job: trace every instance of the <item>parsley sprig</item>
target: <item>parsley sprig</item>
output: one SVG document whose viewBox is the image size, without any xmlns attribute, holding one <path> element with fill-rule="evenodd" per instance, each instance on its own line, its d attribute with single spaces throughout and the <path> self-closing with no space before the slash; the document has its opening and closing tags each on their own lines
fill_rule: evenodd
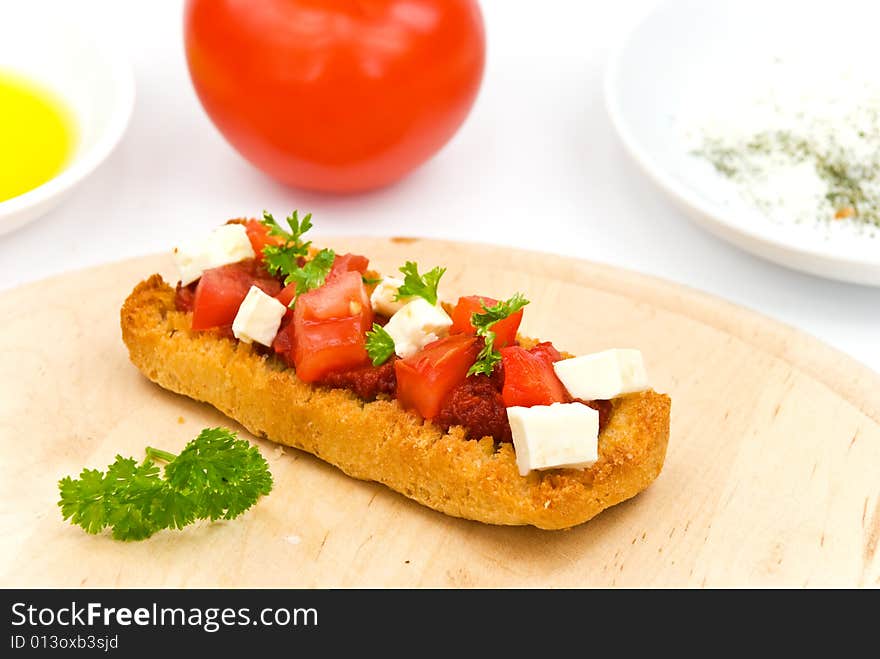
<svg viewBox="0 0 880 659">
<path fill-rule="evenodd" d="M 97 534 L 109 526 L 112 530 L 112 538 L 120 540 L 142 540 L 163 529 L 180 529 L 199 519 L 234 519 L 252 506 L 259 498 L 272 490 L 273 482 L 267 463 L 256 448 L 227 429 L 217 427 L 205 429 L 177 455 L 150 447 L 145 450 L 147 456 L 142 463 L 118 455 L 106 471 L 83 469 L 78 480 L 66 477 L 59 481 L 60 499 L 58 503 L 64 518 L 80 526 L 88 533 Z M 164 478 L 154 460 L 165 460 Z"/>
<path fill-rule="evenodd" d="M 404 284 L 398 288 L 395 300 L 399 300 L 406 297 L 415 296 L 421 297 L 433 305 L 437 304 L 438 296 L 437 291 L 440 279 L 447 269 L 436 267 L 422 275 L 419 274 L 417 263 L 408 261 L 398 270 L 404 274 Z"/>
<path fill-rule="evenodd" d="M 312 259 L 307 260 L 311 242 L 302 238 L 312 227 L 311 213 L 306 214 L 301 221 L 295 209 L 286 219 L 289 231 L 283 228 L 268 211 L 264 210 L 262 224 L 267 227 L 269 235 L 282 238 L 284 242 L 280 245 L 270 244 L 263 248 L 264 263 L 269 272 L 276 276 L 280 274 L 284 276 L 285 286 L 295 282 L 297 296 L 322 285 L 331 269 L 335 258 L 335 252 L 327 248 L 320 250 Z"/>
<path fill-rule="evenodd" d="M 285 218 L 290 230 L 286 230 L 277 222 L 272 214 L 264 209 L 262 223 L 267 229 L 270 236 L 282 238 L 284 242 L 280 245 L 268 244 L 263 249 L 264 262 L 268 270 L 273 274 L 281 273 L 285 274 L 299 268 L 299 259 L 308 257 L 311 241 L 304 241 L 302 236 L 312 228 L 311 213 L 307 214 L 300 222 L 297 210 Z"/>
<path fill-rule="evenodd" d="M 335 255 L 333 250 L 325 248 L 321 250 L 310 260 L 300 267 L 290 272 L 285 278 L 285 284 L 295 283 L 297 296 L 322 285 L 333 266 Z"/>
<path fill-rule="evenodd" d="M 393 339 L 387 331 L 377 323 L 373 323 L 372 330 L 366 333 L 366 350 L 374 366 L 379 366 L 386 362 L 394 353 L 395 347 Z"/>
<path fill-rule="evenodd" d="M 472 314 L 471 323 L 476 330 L 476 335 L 484 337 L 484 345 L 479 353 L 475 362 L 468 371 L 468 376 L 482 374 L 489 376 L 493 373 L 495 366 L 501 359 L 500 353 L 495 348 L 494 343 L 496 336 L 491 327 L 500 320 L 504 320 L 530 303 L 521 293 L 517 293 L 507 300 L 501 301 L 490 307 L 482 304 L 484 312 Z"/>
</svg>

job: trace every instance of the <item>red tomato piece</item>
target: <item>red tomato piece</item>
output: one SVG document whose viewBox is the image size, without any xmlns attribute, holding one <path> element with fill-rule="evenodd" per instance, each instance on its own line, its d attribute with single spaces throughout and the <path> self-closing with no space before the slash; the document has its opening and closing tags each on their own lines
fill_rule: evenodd
<svg viewBox="0 0 880 659">
<path fill-rule="evenodd" d="M 297 318 L 295 313 L 294 322 L 293 360 L 297 375 L 303 382 L 315 382 L 334 372 L 356 368 L 371 364 L 365 348 L 365 337 L 360 315 L 316 321 L 307 321 Z"/>
<path fill-rule="evenodd" d="M 539 344 L 533 352 L 518 346 L 509 346 L 500 350 L 504 373 L 504 385 L 502 391 L 502 397 L 506 407 L 517 406 L 530 407 L 536 405 L 549 405 L 556 402 L 570 402 L 571 398 L 554 371 L 551 349 L 556 352 L 551 344 Z"/>
<path fill-rule="evenodd" d="M 305 320 L 323 320 L 341 318 L 357 315 L 361 318 L 366 332 L 372 326 L 372 308 L 360 272 L 346 272 L 326 281 L 323 286 L 303 294 L 297 300 L 295 312 Z"/>
<path fill-rule="evenodd" d="M 207 270 L 197 283 L 193 304 L 193 312 L 192 329 L 200 330 L 231 325 L 241 304 L 252 285 L 256 285 L 269 295 L 275 296 L 282 286 L 276 280 L 257 267 L 254 259 Z"/>
<path fill-rule="evenodd" d="M 257 2 L 188 0 L 184 14 L 185 55 L 194 87 L 205 111 L 226 139 L 250 162 L 278 180 L 296 186 L 325 191 L 353 191 L 371 189 L 391 183 L 423 163 L 451 138 L 468 114 L 480 87 L 485 61 L 485 34 L 478 0 L 261 0 Z"/>
<path fill-rule="evenodd" d="M 472 337 L 461 335 L 453 335 L 428 344 L 422 351 L 410 357 L 395 362 L 398 400 L 406 408 L 413 409 L 426 419 L 433 419 L 440 413 L 445 399 L 452 391 L 466 379 L 468 370 L 476 359 L 479 349 L 478 341 Z"/>
<path fill-rule="evenodd" d="M 292 320 L 292 309 L 285 316 L 282 320 L 279 330 L 273 342 L 272 347 L 275 353 L 281 356 L 289 365 L 293 366 L 292 358 L 292 354 L 294 342 L 294 326 Z"/>
<path fill-rule="evenodd" d="M 328 275 L 328 279 L 334 278 L 347 272 L 357 272 L 362 275 L 367 269 L 369 264 L 369 260 L 366 256 L 348 253 L 347 254 L 335 256 L 333 265 Z"/>
<path fill-rule="evenodd" d="M 258 261 L 262 262 L 263 258 L 263 250 L 266 245 L 279 245 L 283 243 L 283 239 L 279 236 L 271 236 L 268 232 L 268 228 L 256 219 L 250 219 L 245 222 L 246 232 Z"/>
<path fill-rule="evenodd" d="M 306 382 L 316 382 L 332 372 L 360 367 L 370 363 L 365 347 L 366 337 L 365 332 L 372 326 L 373 312 L 360 273 L 348 272 L 327 281 L 323 286 L 298 296 L 294 310 L 292 359 L 299 378 Z"/>
<path fill-rule="evenodd" d="M 450 330 L 450 334 L 462 334 L 473 335 L 477 332 L 471 323 L 471 319 L 474 313 L 484 313 L 483 305 L 490 307 L 499 301 L 485 296 L 467 296 L 460 298 L 452 314 L 453 325 Z M 500 348 L 510 345 L 515 344 L 517 332 L 523 316 L 523 310 L 521 309 L 509 317 L 495 323 L 490 329 L 496 334 L 495 347 Z"/>
<path fill-rule="evenodd" d="M 296 296 L 296 283 L 292 283 L 287 285 L 275 296 L 278 301 L 288 307 Z"/>
<path fill-rule="evenodd" d="M 543 356 L 552 363 L 562 360 L 562 354 L 553 346 L 552 342 L 543 342 L 536 345 L 529 350 L 530 353 Z"/>
</svg>

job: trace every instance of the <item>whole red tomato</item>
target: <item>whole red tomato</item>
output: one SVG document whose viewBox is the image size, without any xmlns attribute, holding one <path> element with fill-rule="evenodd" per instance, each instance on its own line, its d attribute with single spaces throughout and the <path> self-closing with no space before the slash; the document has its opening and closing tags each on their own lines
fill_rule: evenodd
<svg viewBox="0 0 880 659">
<path fill-rule="evenodd" d="M 480 8 L 475 0 L 187 0 L 184 20 L 186 55 L 195 90 L 210 117 L 228 141 L 249 161 L 275 178 L 295 186 L 324 191 L 357 191 L 379 187 L 397 180 L 430 157 L 449 140 L 466 117 L 478 93 L 485 61 L 485 38 Z"/>
</svg>

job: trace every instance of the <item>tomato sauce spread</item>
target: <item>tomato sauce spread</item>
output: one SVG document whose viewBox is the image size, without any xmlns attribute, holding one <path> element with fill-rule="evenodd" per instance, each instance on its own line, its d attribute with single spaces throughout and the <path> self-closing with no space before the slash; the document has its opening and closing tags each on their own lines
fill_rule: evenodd
<svg viewBox="0 0 880 659">
<path fill-rule="evenodd" d="M 505 386 L 505 368 L 500 362 L 490 375 L 470 375 L 446 393 L 439 406 L 439 413 L 431 420 L 446 431 L 453 426 L 463 426 L 468 437 L 476 439 L 489 436 L 500 442 L 512 442 L 512 432 L 508 421 L 505 397 L 511 393 Z M 251 285 L 256 285 L 269 295 L 276 296 L 285 304 L 283 282 L 270 274 L 259 260 L 249 259 L 208 271 L 203 278 L 186 286 L 177 285 L 174 300 L 177 311 L 194 313 L 193 329 L 202 329 L 196 323 L 200 296 L 206 307 L 216 306 L 210 292 L 205 291 L 210 287 L 220 288 L 226 297 L 235 297 L 233 309 L 237 309 Z M 319 385 L 350 390 L 361 399 L 369 401 L 383 395 L 393 398 L 398 397 L 398 384 L 395 363 L 398 358 L 393 356 L 380 366 L 360 364 L 351 368 L 339 368 L 324 374 L 313 382 Z M 261 354 L 275 354 L 290 366 L 294 366 L 293 354 L 296 341 L 292 312 L 288 312 L 282 321 L 271 349 L 257 346 Z M 353 272 L 361 274 L 367 269 L 368 259 L 355 255 L 337 256 L 327 282 L 338 276 Z M 612 410 L 611 401 L 589 401 L 573 400 L 598 410 L 600 431 L 606 426 Z M 561 358 L 551 343 L 544 343 L 531 348 L 529 353 L 545 355 L 549 365 Z M 217 317 L 210 326 L 219 336 L 234 339 L 231 328 L 231 319 Z M 383 326 L 388 320 L 379 314 L 373 320 Z M 200 292 L 199 285 L 206 281 L 206 289 Z M 511 343 L 515 345 L 515 328 Z M 512 360 L 511 369 L 519 363 Z M 509 404 L 534 404 L 525 402 Z M 482 347 L 482 338 L 477 346 Z"/>
<path fill-rule="evenodd" d="M 197 281 L 186 286 L 182 286 L 178 282 L 175 293 L 175 307 L 178 311 L 187 312 L 192 312 L 194 307 L 195 290 Z"/>
<path fill-rule="evenodd" d="M 436 421 L 445 430 L 454 425 L 459 425 L 465 428 L 469 437 L 476 438 L 491 436 L 497 441 L 508 442 L 512 441 L 511 429 L 507 417 L 506 409 L 496 378 L 479 375 L 469 377 L 449 394 Z"/>
<path fill-rule="evenodd" d="M 373 400 L 380 394 L 385 394 L 394 398 L 396 390 L 396 375 L 393 360 L 389 361 L 377 367 L 369 365 L 356 369 L 334 372 L 327 375 L 320 383 L 327 386 L 349 389 L 362 399 Z"/>
</svg>

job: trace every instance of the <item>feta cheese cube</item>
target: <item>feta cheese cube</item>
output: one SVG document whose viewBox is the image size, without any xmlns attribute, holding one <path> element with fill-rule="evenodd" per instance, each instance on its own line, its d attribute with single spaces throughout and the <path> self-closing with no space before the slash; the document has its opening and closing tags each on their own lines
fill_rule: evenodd
<svg viewBox="0 0 880 659">
<path fill-rule="evenodd" d="M 256 256 L 244 225 L 240 224 L 226 224 L 217 228 L 209 234 L 206 246 L 206 250 L 210 267 L 217 267 L 228 263 L 232 263 Z"/>
<path fill-rule="evenodd" d="M 395 352 L 399 357 L 404 358 L 411 356 L 428 344 L 448 334 L 449 329 L 452 325 L 452 320 L 439 305 L 432 305 L 421 297 L 415 297 L 392 316 L 384 328 L 394 341 Z"/>
<path fill-rule="evenodd" d="M 517 406 L 507 408 L 507 415 L 511 428 L 519 474 L 525 476 L 532 470 L 540 470 L 554 468 L 587 468 L 598 460 L 599 412 L 581 403 L 555 403 L 548 406 L 521 407 Z"/>
<path fill-rule="evenodd" d="M 249 239 L 244 224 L 227 224 L 213 230 L 206 239 L 199 243 L 174 248 L 173 255 L 180 274 L 181 285 L 185 286 L 200 278 L 205 270 L 236 262 L 256 256 Z"/>
<path fill-rule="evenodd" d="M 203 255 L 201 246 L 186 245 L 173 248 L 173 258 L 177 267 L 181 286 L 186 286 L 200 278 L 204 271 L 204 267 L 205 259 Z"/>
<path fill-rule="evenodd" d="M 607 400 L 623 394 L 646 390 L 649 386 L 641 351 L 633 349 L 611 349 L 606 351 L 559 361 L 554 364 L 556 374 L 573 397 L 588 400 Z"/>
<path fill-rule="evenodd" d="M 385 277 L 376 286 L 370 298 L 372 307 L 375 312 L 385 316 L 390 317 L 398 311 L 406 304 L 413 299 L 410 295 L 399 300 L 395 300 L 399 287 L 403 285 L 403 280 L 393 277 Z"/>
<path fill-rule="evenodd" d="M 278 331 L 282 319 L 286 311 L 286 307 L 276 299 L 255 286 L 251 286 L 234 319 L 232 326 L 233 335 L 244 343 L 256 342 L 267 347 L 271 345 Z"/>
</svg>

